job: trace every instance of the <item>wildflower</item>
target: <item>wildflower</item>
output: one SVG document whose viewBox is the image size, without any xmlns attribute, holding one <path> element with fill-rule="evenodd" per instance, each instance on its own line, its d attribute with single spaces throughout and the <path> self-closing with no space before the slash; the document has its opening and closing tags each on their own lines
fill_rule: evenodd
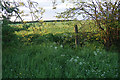
<svg viewBox="0 0 120 80">
<path fill-rule="evenodd" d="M 30 40 L 30 38 L 27 39 Z"/>
<path fill-rule="evenodd" d="M 72 35 L 69 36 L 72 37 Z"/>
<path fill-rule="evenodd" d="M 104 76 L 104 74 L 100 75 L 103 76 Z"/>
<path fill-rule="evenodd" d="M 49 47 L 54 47 L 52 45 Z"/>
<path fill-rule="evenodd" d="M 33 36 L 30 36 L 31 39 Z"/>
<path fill-rule="evenodd" d="M 63 45 L 60 45 L 60 47 L 63 47 Z"/>
<path fill-rule="evenodd" d="M 74 59 L 75 62 L 77 62 L 77 59 Z"/>
<path fill-rule="evenodd" d="M 82 65 L 82 62 L 79 62 L 79 65 Z"/>
<path fill-rule="evenodd" d="M 24 35 L 21 36 L 24 37 Z"/>
<path fill-rule="evenodd" d="M 62 55 L 60 56 L 64 56 L 66 55 Z"/>
<path fill-rule="evenodd" d="M 70 63 L 73 59 L 72 57 L 70 60 Z"/>
<path fill-rule="evenodd" d="M 97 49 L 97 52 L 99 52 L 99 49 Z"/>
<path fill-rule="evenodd" d="M 98 55 L 97 54 L 94 50 L 94 55 Z"/>
<path fill-rule="evenodd" d="M 57 49 L 57 47 L 54 48 Z"/>
<path fill-rule="evenodd" d="M 75 58 L 80 58 L 78 56 Z"/>
<path fill-rule="evenodd" d="M 99 49 L 96 50 L 99 51 Z"/>
<path fill-rule="evenodd" d="M 120 73 L 118 73 L 114 76 L 118 77 L 118 74 Z"/>
<path fill-rule="evenodd" d="M 67 34 L 65 33 L 62 35 L 67 36 Z"/>
<path fill-rule="evenodd" d="M 99 40 L 99 38 L 96 38 L 96 40 Z"/>
</svg>

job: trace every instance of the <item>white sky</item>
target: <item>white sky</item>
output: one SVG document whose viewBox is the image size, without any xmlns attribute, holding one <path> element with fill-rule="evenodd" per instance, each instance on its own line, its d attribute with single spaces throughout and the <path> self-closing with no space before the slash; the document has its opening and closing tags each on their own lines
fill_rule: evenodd
<svg viewBox="0 0 120 80">
<path fill-rule="evenodd" d="M 43 18 L 41 19 L 46 20 L 55 20 L 58 18 L 54 17 L 54 16 L 58 15 L 55 13 L 59 12 L 62 12 L 67 8 L 75 6 L 73 4 L 68 2 L 62 3 L 61 0 L 56 0 L 57 2 L 57 4 L 56 9 L 52 9 L 53 7 L 52 1 L 54 0 L 30 0 L 33 1 L 38 2 L 40 7 L 43 7 L 41 8 L 45 9 L 45 13 L 43 14 Z M 31 16 L 26 16 L 28 17 L 24 17 L 22 18 L 26 21 L 31 21 L 32 20 Z M 24 7 L 25 8 L 21 7 L 20 10 L 24 10 L 26 12 L 24 13 L 29 13 L 29 9 L 28 9 Z M 27 0 L 14 0 L 16 1 L 21 1 L 25 2 Z M 16 18 L 14 17 L 10 20 L 14 20 Z M 79 0 L 82 1 L 89 1 L 87 0 Z M 79 19 L 82 19 L 82 16 L 80 16 Z M 12 1 L 13 1 L 13 0 L 9 0 Z M 112 0 L 115 1 L 117 0 Z M 73 0 L 71 0 L 71 1 L 72 1 Z"/>
<path fill-rule="evenodd" d="M 57 18 L 53 16 L 56 16 L 57 15 L 56 12 L 61 12 L 65 10 L 66 8 L 73 7 L 73 4 L 67 2 L 63 3 L 62 4 L 61 0 L 56 0 L 57 2 L 57 4 L 56 9 L 52 9 L 53 7 L 52 1 L 54 0 L 32 0 L 32 1 L 38 2 L 40 7 L 43 7 L 41 8 L 45 9 L 45 13 L 43 14 L 43 18 L 41 19 L 46 20 L 56 20 Z M 26 21 L 31 21 L 32 20 L 31 16 L 26 16 L 28 17 L 24 17 L 22 18 Z M 24 10 L 26 14 L 27 12 L 28 14 L 29 9 L 21 7 L 20 10 Z M 15 18 L 16 17 L 12 17 L 11 20 L 14 20 Z M 25 0 L 20 0 L 23 1 L 25 2 Z M 12 1 L 13 0 L 11 0 L 11 1 Z"/>
</svg>

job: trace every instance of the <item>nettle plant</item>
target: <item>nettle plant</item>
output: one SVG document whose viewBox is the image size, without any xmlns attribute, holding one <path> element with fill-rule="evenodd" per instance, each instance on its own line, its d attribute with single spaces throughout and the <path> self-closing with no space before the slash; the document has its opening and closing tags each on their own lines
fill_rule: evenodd
<svg viewBox="0 0 120 80">
<path fill-rule="evenodd" d="M 102 40 L 104 40 L 104 44 L 107 49 L 109 49 L 112 44 L 117 44 L 119 40 L 120 24 L 120 1 L 118 0 L 114 1 L 108 0 L 89 0 L 85 1 L 79 0 L 62 0 L 63 2 L 66 1 L 70 1 L 74 6 L 73 8 L 69 8 L 64 11 L 65 12 L 58 13 L 58 16 L 56 16 L 57 18 L 72 19 L 76 20 L 78 17 L 82 15 L 85 21 L 86 20 L 92 20 L 94 21 L 96 26 L 97 26 L 98 29 L 99 27 L 99 33 L 101 37 Z"/>
</svg>

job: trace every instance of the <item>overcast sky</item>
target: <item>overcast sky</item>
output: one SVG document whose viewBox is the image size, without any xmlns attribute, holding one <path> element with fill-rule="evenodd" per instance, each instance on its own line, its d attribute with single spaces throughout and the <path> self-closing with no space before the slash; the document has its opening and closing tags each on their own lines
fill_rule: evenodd
<svg viewBox="0 0 120 80">
<path fill-rule="evenodd" d="M 55 13 L 60 12 L 61 12 L 65 10 L 66 8 L 73 7 L 73 4 L 68 2 L 62 3 L 61 0 L 56 0 L 57 2 L 57 4 L 56 9 L 53 9 L 53 6 L 52 1 L 54 0 L 30 0 L 33 1 L 38 2 L 40 7 L 43 7 L 41 8 L 45 9 L 45 13 L 43 14 L 43 18 L 41 19 L 46 20 L 55 20 L 58 18 L 54 17 L 54 16 L 58 15 Z M 28 21 L 32 20 L 31 16 L 26 16 L 28 17 L 24 17 L 22 18 L 26 21 Z M 26 12 L 24 13 L 29 13 L 29 9 L 28 9 L 24 7 L 25 8 L 21 7 L 20 10 L 24 10 Z M 16 17 L 12 17 L 11 20 L 14 20 L 15 18 Z M 23 1 L 25 2 L 26 0 Z M 22 1 L 24 0 L 20 0 Z"/>
<path fill-rule="evenodd" d="M 33 1 L 38 2 L 39 3 L 39 7 L 43 7 L 41 8 L 45 9 L 45 13 L 43 14 L 43 18 L 41 19 L 46 20 L 54 20 L 58 19 L 54 16 L 58 15 L 55 13 L 59 12 L 63 12 L 66 8 L 69 8 L 75 6 L 71 3 L 67 1 L 67 3 L 65 0 L 65 3 L 62 3 L 61 0 L 56 0 L 57 2 L 56 1 L 57 4 L 56 9 L 53 9 L 53 5 L 52 1 L 55 1 L 53 0 L 30 0 Z M 32 19 L 32 17 L 30 16 L 26 16 L 28 17 L 21 17 L 26 21 L 31 21 Z M 29 13 L 29 9 L 21 7 L 20 10 L 24 10 L 26 12 L 24 13 Z M 25 4 L 27 0 L 14 0 L 16 1 L 23 1 Z M 83 19 L 81 16 L 78 18 L 79 20 Z M 15 18 L 16 17 L 12 17 L 11 20 L 14 20 Z M 84 1 L 89 1 L 87 0 L 81 0 Z M 117 0 L 112 0 L 113 2 Z M 9 0 L 12 1 L 13 1 L 13 0 Z"/>
</svg>

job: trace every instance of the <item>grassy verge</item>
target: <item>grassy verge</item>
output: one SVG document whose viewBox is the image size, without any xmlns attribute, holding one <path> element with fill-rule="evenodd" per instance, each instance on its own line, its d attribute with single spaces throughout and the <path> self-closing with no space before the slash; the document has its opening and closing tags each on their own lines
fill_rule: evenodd
<svg viewBox="0 0 120 80">
<path fill-rule="evenodd" d="M 117 78 L 118 76 L 118 54 L 116 53 L 107 52 L 99 46 L 96 46 L 92 44 L 89 44 L 83 47 L 84 48 L 73 49 L 66 45 L 67 46 L 58 45 L 54 43 L 46 43 L 48 44 L 42 43 L 44 44 L 38 45 L 24 46 L 20 48 L 21 47 L 10 47 L 3 51 L 3 78 Z"/>
</svg>

